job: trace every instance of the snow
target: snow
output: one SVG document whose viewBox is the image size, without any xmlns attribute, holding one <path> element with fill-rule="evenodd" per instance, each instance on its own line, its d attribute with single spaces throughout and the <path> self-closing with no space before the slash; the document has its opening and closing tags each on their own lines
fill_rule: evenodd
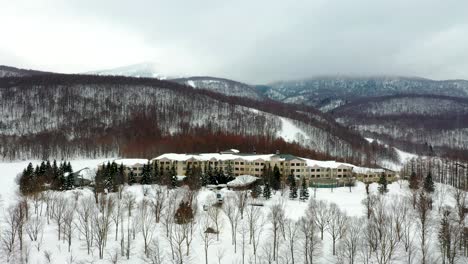
<svg viewBox="0 0 468 264">
<path fill-rule="evenodd" d="M 194 81 L 193 80 L 189 80 L 188 82 L 187 80 L 187 84 L 192 87 L 194 88 L 198 88 L 197 87 Z"/>
<path fill-rule="evenodd" d="M 301 137 L 303 139 L 309 139 L 309 136 L 302 130 L 295 125 L 292 120 L 287 118 L 281 117 L 279 117 L 279 118 L 281 122 L 281 129 L 278 133 L 278 136 L 283 138 L 286 142 L 300 141 Z"/>
<path fill-rule="evenodd" d="M 106 163 L 110 162 L 110 163 L 114 162 L 119 165 L 122 164 L 125 166 L 132 166 L 138 164 L 147 164 L 149 160 L 147 159 L 113 159 L 115 160 L 110 160 L 103 162 Z"/>
<path fill-rule="evenodd" d="M 112 224 L 104 255 L 104 260 L 99 260 L 95 249 L 88 255 L 82 241 L 80 241 L 77 232 L 74 235 L 70 254 L 68 251 L 66 243 L 57 239 L 57 226 L 52 222 L 45 225 L 43 244 L 39 252 L 33 247 L 31 248 L 29 263 L 44 263 L 44 252 L 49 251 L 52 255 L 52 263 L 67 263 L 71 255 L 76 259 L 76 263 L 94 263 L 99 264 L 110 263 L 110 256 L 119 246 L 119 242 L 114 240 L 114 228 Z M 330 189 L 309 189 L 310 198 L 336 204 L 350 216 L 355 217 L 364 217 L 365 208 L 361 201 L 366 197 L 365 185 L 359 182 L 351 190 L 347 187 Z M 269 208 L 274 204 L 281 201 L 284 205 L 286 217 L 295 221 L 304 216 L 308 203 L 297 200 L 290 200 L 287 193 L 275 192 L 270 200 L 258 199 L 255 203 L 264 205 L 260 208 L 262 214 L 258 221 L 265 220 L 263 233 L 261 239 L 261 244 L 271 242 L 270 231 L 270 225 L 268 221 Z M 222 227 L 220 231 L 220 240 L 213 243 L 209 249 L 209 264 L 218 263 L 217 252 L 224 251 L 224 257 L 220 263 L 241 263 L 241 254 L 238 246 L 238 252 L 234 253 L 230 235 L 230 226 L 226 217 L 222 214 Z M 17 187 L 15 181 L 16 175 L 26 167 L 29 161 L 20 161 L 8 163 L 0 163 L 0 169 L 3 181 L 0 187 L 0 193 L 3 198 L 3 209 L 7 208 L 15 199 L 15 194 Z M 434 196 L 435 208 L 431 217 L 437 217 L 437 209 L 445 205 L 455 204 L 450 195 L 450 187 L 436 183 L 436 192 Z M 136 238 L 132 243 L 132 251 L 130 261 L 122 257 L 119 262 L 128 264 L 145 263 L 143 259 L 143 243 L 140 232 L 136 232 Z M 385 195 L 389 202 L 397 202 L 401 199 L 410 195 L 406 181 L 389 184 L 389 192 Z M 191 261 L 186 263 L 204 263 L 203 244 L 199 235 L 195 235 L 191 247 L 190 255 Z M 336 263 L 336 258 L 331 255 L 331 236 L 326 232 L 321 250 L 322 254 L 317 260 L 318 264 Z M 198 195 L 199 215 L 207 214 L 202 210 L 203 205 L 214 204 L 217 192 L 202 188 Z M 170 252 L 163 225 L 159 224 L 153 237 L 161 243 L 161 249 L 167 253 L 166 258 L 168 264 L 170 261 Z M 95 168 L 105 160 L 70 160 L 74 171 L 86 168 Z M 125 186 L 125 191 L 134 194 L 138 203 L 144 198 L 142 186 L 138 185 Z M 435 259 L 439 255 L 435 226 L 431 235 L 429 249 Z M 237 178 L 237 182 L 249 182 L 257 178 L 249 175 L 244 175 Z M 225 199 L 234 195 L 234 191 L 224 189 L 220 191 Z M 89 189 L 77 190 L 84 197 L 93 195 Z M 378 184 L 372 183 L 370 187 L 370 193 L 377 193 Z M 392 263 L 401 264 L 405 263 L 403 257 L 399 257 Z M 179 188 L 171 191 L 180 193 L 179 197 L 183 197 L 184 189 Z M 246 258 L 252 253 L 251 245 L 247 244 Z M 30 242 L 26 234 L 24 240 L 27 245 L 32 245 L 36 242 Z M 68 191 L 63 193 L 68 197 L 72 197 L 75 191 Z M 30 161 L 35 165 L 41 161 Z M 459 263 L 465 263 L 466 259 L 461 259 Z M 434 223 L 438 223 L 437 219 L 433 219 Z M 415 237 L 419 233 L 415 230 Z M 416 255 L 415 263 L 418 263 Z"/>
</svg>

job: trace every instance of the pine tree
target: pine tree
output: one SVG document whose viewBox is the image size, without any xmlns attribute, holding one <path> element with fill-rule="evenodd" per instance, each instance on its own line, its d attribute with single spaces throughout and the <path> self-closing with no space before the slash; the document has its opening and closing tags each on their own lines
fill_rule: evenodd
<svg viewBox="0 0 468 264">
<path fill-rule="evenodd" d="M 72 190 L 74 187 L 74 177 L 72 173 L 68 173 L 67 177 L 66 175 L 65 189 L 68 190 Z"/>
<path fill-rule="evenodd" d="M 388 192 L 388 186 L 387 188 L 388 183 L 386 177 L 387 176 L 383 173 L 382 173 L 379 180 L 379 185 L 378 189 L 381 194 L 386 194 L 384 193 Z"/>
<path fill-rule="evenodd" d="M 274 190 L 278 190 L 280 189 L 281 177 L 280 171 L 276 163 L 273 169 L 273 178 L 271 183 L 272 187 Z"/>
<path fill-rule="evenodd" d="M 430 171 L 425 179 L 423 187 L 425 191 L 429 193 L 433 193 L 435 190 L 434 184 L 431 172 Z"/>
<path fill-rule="evenodd" d="M 413 171 L 410 176 L 409 183 L 409 188 L 413 190 L 415 190 L 419 189 L 420 185 L 419 179 L 414 171 Z"/>
<path fill-rule="evenodd" d="M 289 184 L 290 189 L 289 196 L 290 199 L 296 199 L 298 197 L 296 181 L 294 176 L 291 170 L 291 174 L 288 177 Z"/>
<path fill-rule="evenodd" d="M 263 189 L 263 197 L 266 199 L 270 199 L 271 197 L 271 191 L 270 184 L 267 182 L 266 182 Z"/>
<path fill-rule="evenodd" d="M 300 198 L 298 198 L 302 201 L 307 201 L 309 197 L 308 186 L 307 186 L 305 178 L 302 179 L 302 184 L 300 192 Z"/>
<path fill-rule="evenodd" d="M 153 183 L 158 184 L 160 184 L 160 171 L 158 165 L 157 161 L 156 163 L 155 161 L 152 169 L 152 173 Z"/>
<path fill-rule="evenodd" d="M 251 194 L 253 198 L 258 198 L 262 192 L 260 185 L 257 183 L 255 183 L 252 190 Z"/>
<path fill-rule="evenodd" d="M 150 184 L 152 183 L 151 176 L 151 167 L 149 163 L 147 165 L 143 165 L 142 169 L 142 173 L 141 184 Z"/>
<path fill-rule="evenodd" d="M 174 164 L 171 168 L 169 176 L 170 176 L 170 187 L 172 188 L 176 188 L 177 186 L 177 174 Z"/>
<path fill-rule="evenodd" d="M 137 184 L 136 183 L 136 178 L 134 173 L 131 169 L 130 172 L 128 174 L 129 182 L 128 180 L 129 185 Z"/>
</svg>

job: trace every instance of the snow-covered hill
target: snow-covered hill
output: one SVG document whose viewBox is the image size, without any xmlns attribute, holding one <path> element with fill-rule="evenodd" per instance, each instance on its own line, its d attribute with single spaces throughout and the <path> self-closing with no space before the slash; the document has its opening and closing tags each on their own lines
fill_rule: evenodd
<svg viewBox="0 0 468 264">
<path fill-rule="evenodd" d="M 142 63 L 107 69 L 87 72 L 86 74 L 88 74 L 118 76 L 136 77 L 153 78 L 164 79 L 173 78 L 173 76 L 169 76 L 161 66 L 155 63 L 151 62 L 146 62 Z"/>
<path fill-rule="evenodd" d="M 209 77 L 191 77 L 187 78 L 183 78 L 170 80 L 179 83 L 191 86 L 191 87 L 199 89 L 205 89 L 216 92 L 226 95 L 231 96 L 236 96 L 259 100 L 263 99 L 263 97 L 253 86 L 243 83 L 231 80 L 221 78 Z"/>
<path fill-rule="evenodd" d="M 270 98 L 277 100 L 311 105 L 320 108 L 324 107 L 325 112 L 334 109 L 328 105 L 333 101 L 341 100 L 348 101 L 364 97 L 374 97 L 405 94 L 422 94 L 441 95 L 459 97 L 468 97 L 468 81 L 464 80 L 451 80 L 437 81 L 428 79 L 411 77 L 393 77 L 389 76 L 381 77 L 319 77 L 305 80 L 293 81 L 282 81 L 273 83 L 268 85 L 269 88 L 263 90 L 264 94 Z M 342 105 L 341 103 L 335 106 Z"/>
<path fill-rule="evenodd" d="M 47 72 L 43 72 L 39 71 L 22 69 L 8 66 L 0 65 L 0 78 L 7 77 L 21 77 L 37 75 L 44 74 L 48 74 Z"/>
</svg>

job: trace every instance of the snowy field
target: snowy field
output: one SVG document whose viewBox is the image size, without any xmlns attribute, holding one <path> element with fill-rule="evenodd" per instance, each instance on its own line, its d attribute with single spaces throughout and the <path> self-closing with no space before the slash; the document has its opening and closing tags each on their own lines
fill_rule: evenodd
<svg viewBox="0 0 468 264">
<path fill-rule="evenodd" d="M 304 259 L 304 238 L 297 229 L 295 234 L 291 226 L 305 216 L 309 202 L 288 199 L 288 192 L 276 192 L 270 200 L 259 198 L 255 200 L 248 200 L 247 204 L 262 204 L 263 206 L 245 206 L 244 219 L 238 221 L 236 236 L 236 253 L 232 241 L 231 224 L 225 212 L 226 208 L 219 211 L 208 206 L 216 202 L 216 192 L 204 189 L 197 193 L 193 207 L 195 212 L 194 224 L 186 230 L 173 222 L 173 217 L 164 217 L 175 214 L 178 203 L 190 195 L 187 190 L 180 188 L 169 191 L 164 190 L 163 209 L 160 223 L 155 224 L 152 210 L 147 223 L 143 216 L 143 200 L 153 204 L 157 203 L 159 186 L 146 186 L 136 185 L 124 187 L 123 197 L 135 197 L 135 205 L 129 218 L 125 205 L 125 199 L 118 203 L 122 206 L 120 214 L 116 213 L 116 205 L 112 211 L 112 220 L 118 214 L 121 218 L 118 230 L 115 221 L 109 221 L 109 228 L 101 260 L 95 239 L 88 255 L 85 236 L 79 232 L 78 209 L 88 199 L 93 198 L 93 193 L 89 190 L 70 191 L 49 195 L 55 199 L 61 195 L 67 198 L 67 209 L 73 211 L 75 216 L 71 229 L 71 247 L 68 251 L 68 237 L 62 235 L 58 240 L 58 226 L 53 217 L 47 222 L 45 201 L 41 203 L 37 214 L 31 204 L 30 219 L 38 219 L 43 226 L 36 241 L 32 241 L 24 231 L 22 252 L 17 245 L 10 257 L 10 263 L 162 263 L 205 263 L 205 245 L 208 245 L 208 263 L 292 263 L 293 255 L 296 263 L 306 263 Z M 367 196 L 364 184 L 358 183 L 355 188 L 309 189 L 309 200 L 323 201 L 329 204 L 334 203 L 349 217 L 345 221 L 356 223 L 363 229 L 366 221 L 366 208 L 363 202 Z M 451 187 L 437 184 L 433 197 L 434 207 L 430 214 L 428 232 L 429 239 L 427 263 L 441 263 L 437 236 L 440 219 L 438 211 L 447 205 L 454 206 Z M 3 223 L 0 232 L 9 229 L 5 221 L 9 207 L 17 201 L 17 185 L 15 181 L 16 175 L 24 169 L 29 162 L 0 163 L 2 182 L 0 186 L 0 192 L 2 199 L 1 208 Z M 286 227 L 278 237 L 278 257 L 276 262 L 270 262 L 272 238 L 271 208 L 280 204 L 284 211 Z M 330 230 L 325 230 L 323 242 L 319 239 L 320 233 L 317 228 L 314 234 L 318 243 L 313 263 L 340 263 L 340 259 L 332 254 L 332 238 Z M 412 196 L 405 181 L 388 185 L 390 191 L 384 195 L 386 203 L 390 208 L 399 203 L 408 203 Z M 410 212 L 405 216 L 411 224 L 412 263 L 420 263 L 421 253 L 419 247 L 420 233 L 417 219 L 414 212 Z M 389 262 L 378 262 L 372 258 L 369 263 L 408 263 L 408 257 L 401 241 Z M 77 160 L 71 161 L 74 171 L 87 167 L 94 168 L 105 160 Z M 238 203 L 239 192 L 221 190 L 225 205 Z M 208 227 L 216 229 L 214 215 L 218 215 L 219 241 L 215 234 L 207 235 L 202 231 Z M 149 244 L 147 258 L 144 252 L 144 242 L 145 234 Z M 371 184 L 370 192 L 377 195 L 378 184 Z M 337 249 L 341 250 L 345 235 L 337 240 Z M 2 245 L 0 256 L 4 262 L 8 258 Z M 458 258 L 455 263 L 468 263 L 468 258 Z M 356 263 L 363 263 L 358 249 Z M 172 234 L 170 240 L 166 235 L 167 230 Z M 122 237 L 125 246 L 121 249 Z M 252 231 L 253 243 L 249 238 Z M 97 223 L 92 221 L 91 229 Z M 204 206 L 210 208 L 206 212 Z M 40 162 L 34 161 L 34 166 Z M 350 225 L 348 229 L 356 228 Z"/>
</svg>

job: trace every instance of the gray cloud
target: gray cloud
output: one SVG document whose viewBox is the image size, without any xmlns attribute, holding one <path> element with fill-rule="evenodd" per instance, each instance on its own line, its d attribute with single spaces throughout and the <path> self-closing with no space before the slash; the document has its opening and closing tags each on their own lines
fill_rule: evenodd
<svg viewBox="0 0 468 264">
<path fill-rule="evenodd" d="M 468 57 L 466 50 L 468 43 L 468 2 L 459 0 L 399 0 L 387 1 L 365 0 L 300 0 L 282 1 L 278 0 L 234 1 L 204 0 L 174 0 L 168 1 L 140 0 L 126 1 L 58 0 L 14 1 L 0 0 L 2 8 L 0 12 L 0 23 L 8 26 L 7 35 L 11 36 L 9 43 L 0 43 L 0 63 L 4 61 L 18 65 L 65 72 L 84 71 L 108 68 L 144 61 L 155 61 L 167 72 L 176 74 L 211 75 L 236 79 L 252 83 L 261 83 L 284 79 L 306 78 L 317 75 L 344 74 L 372 75 L 377 74 L 422 76 L 435 79 L 468 78 Z"/>
</svg>

